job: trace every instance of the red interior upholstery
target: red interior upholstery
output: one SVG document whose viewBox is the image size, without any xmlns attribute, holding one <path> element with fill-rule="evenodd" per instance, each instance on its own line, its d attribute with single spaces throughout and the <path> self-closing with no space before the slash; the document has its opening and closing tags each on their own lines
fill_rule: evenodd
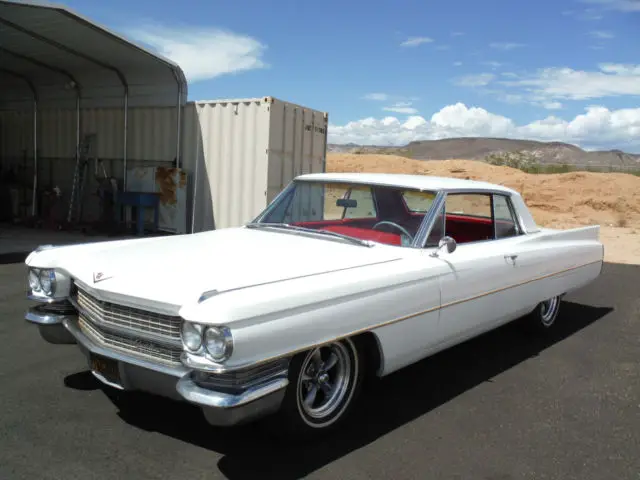
<svg viewBox="0 0 640 480">
<path fill-rule="evenodd" d="M 451 214 L 446 214 L 446 235 L 450 236 L 458 243 L 464 243 L 489 239 L 493 238 L 493 226 L 490 218 L 483 218 L 473 217 Z"/>
<path fill-rule="evenodd" d="M 363 219 L 343 219 L 322 221 L 300 222 L 295 225 L 311 228 L 319 228 L 352 236 L 358 238 L 393 245 L 401 245 L 400 233 L 381 230 L 373 230 L 372 227 L 380 220 L 373 218 Z M 463 215 L 446 214 L 446 235 L 450 236 L 458 243 L 464 243 L 492 239 L 494 234 L 492 221 L 488 218 L 471 217 Z M 507 222 L 498 222 L 508 230 L 513 226 Z M 396 222 L 402 226 L 404 222 Z"/>
<path fill-rule="evenodd" d="M 349 218 L 345 219 L 321 221 L 299 222 L 295 224 L 309 228 L 320 228 L 330 231 L 347 235 L 364 240 L 370 240 L 382 243 L 394 245 L 401 245 L 401 238 L 399 233 L 392 233 L 381 230 L 373 230 L 372 228 L 379 220 L 375 218 L 354 219 Z"/>
<path fill-rule="evenodd" d="M 401 245 L 401 239 L 400 234 L 392 233 L 379 230 L 375 230 L 345 225 L 335 225 L 323 228 L 326 230 L 335 232 L 366 240 L 370 240 L 391 245 Z"/>
</svg>

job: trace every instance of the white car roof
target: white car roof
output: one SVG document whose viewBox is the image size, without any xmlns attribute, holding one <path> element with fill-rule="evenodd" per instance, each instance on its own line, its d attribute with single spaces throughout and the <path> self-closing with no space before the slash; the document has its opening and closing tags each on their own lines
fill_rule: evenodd
<svg viewBox="0 0 640 480">
<path fill-rule="evenodd" d="M 346 172 L 344 173 L 322 173 L 304 174 L 296 177 L 296 180 L 313 181 L 323 181 L 359 183 L 386 186 L 393 186 L 403 188 L 426 190 L 442 190 L 446 191 L 457 190 L 486 190 L 499 191 L 511 194 L 517 194 L 517 192 L 507 187 L 501 185 L 478 181 L 444 177 L 416 174 L 359 173 L 360 172 Z"/>
</svg>

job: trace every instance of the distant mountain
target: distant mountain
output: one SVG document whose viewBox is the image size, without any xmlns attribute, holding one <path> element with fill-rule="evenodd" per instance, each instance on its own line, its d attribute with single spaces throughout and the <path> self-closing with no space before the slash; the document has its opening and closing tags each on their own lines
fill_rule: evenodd
<svg viewBox="0 0 640 480">
<path fill-rule="evenodd" d="M 527 140 L 475 137 L 464 137 L 438 140 L 419 141 L 413 142 L 401 147 L 375 146 L 364 146 L 352 144 L 341 145 L 333 144 L 328 145 L 328 151 L 338 153 L 364 153 L 395 154 L 421 160 L 470 159 L 480 160 L 490 154 L 509 152 L 522 152 L 536 157 L 539 163 L 552 164 L 584 165 L 599 166 L 640 166 L 640 155 L 627 153 L 619 150 L 601 151 L 586 151 L 576 146 L 560 142 L 543 142 Z"/>
</svg>

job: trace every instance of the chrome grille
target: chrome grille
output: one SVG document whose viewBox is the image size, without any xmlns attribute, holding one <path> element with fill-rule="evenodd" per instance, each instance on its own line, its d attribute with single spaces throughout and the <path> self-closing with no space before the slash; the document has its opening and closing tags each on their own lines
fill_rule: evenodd
<svg viewBox="0 0 640 480">
<path fill-rule="evenodd" d="M 104 346 L 110 347 L 128 353 L 132 353 L 150 360 L 159 361 L 170 364 L 179 364 L 182 349 L 169 347 L 137 338 L 133 338 L 97 329 L 92 325 L 91 321 L 80 314 L 78 318 L 78 324 L 83 333 L 96 342 Z"/>
<path fill-rule="evenodd" d="M 99 300 L 74 284 L 72 288 L 71 297 L 77 307 L 79 315 L 78 325 L 84 333 L 99 344 L 147 359 L 173 364 L 180 364 L 180 356 L 183 351 L 181 339 L 181 327 L 182 319 L 178 316 L 165 315 Z"/>
<path fill-rule="evenodd" d="M 113 329 L 129 331 L 133 333 L 150 334 L 159 340 L 163 340 L 180 345 L 181 318 L 177 316 L 171 316 L 115 304 L 99 300 L 78 287 L 76 299 L 79 308 L 94 324 Z"/>
</svg>

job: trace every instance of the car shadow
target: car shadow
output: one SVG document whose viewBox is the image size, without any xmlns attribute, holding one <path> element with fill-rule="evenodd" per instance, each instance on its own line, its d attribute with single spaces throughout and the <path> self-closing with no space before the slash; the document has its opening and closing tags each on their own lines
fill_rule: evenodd
<svg viewBox="0 0 640 480">
<path fill-rule="evenodd" d="M 207 425 L 199 409 L 191 405 L 141 393 L 122 392 L 103 386 L 87 371 L 68 376 L 64 383 L 69 387 L 82 390 L 101 389 L 117 407 L 119 417 L 129 424 L 141 429 L 160 433 L 220 454 L 218 469 L 229 479 L 251 479 L 266 476 L 283 480 L 303 477 L 335 460 L 369 444 L 388 433 L 448 402 L 468 390 L 533 357 L 602 318 L 614 309 L 606 307 L 596 307 L 565 301 L 562 306 L 562 319 L 552 331 L 537 335 L 525 327 L 523 318 L 423 360 L 381 379 L 376 379 L 368 385 L 360 398 L 358 407 L 343 427 L 326 439 L 321 438 L 310 443 L 278 436 L 268 421 L 230 428 L 215 428 Z M 423 388 L 406 388 L 410 385 L 423 385 Z M 429 379 L 427 387 L 423 379 Z M 165 414 L 171 409 L 172 415 Z"/>
</svg>

